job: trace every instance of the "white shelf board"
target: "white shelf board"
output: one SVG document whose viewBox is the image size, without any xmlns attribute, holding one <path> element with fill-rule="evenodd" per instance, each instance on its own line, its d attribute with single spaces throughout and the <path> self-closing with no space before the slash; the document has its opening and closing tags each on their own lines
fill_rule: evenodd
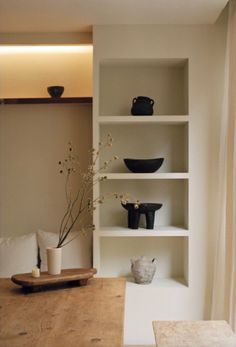
<svg viewBox="0 0 236 347">
<path fill-rule="evenodd" d="M 163 115 L 143 116 L 135 116 L 125 115 L 123 116 L 99 116 L 97 119 L 100 124 L 117 124 L 115 123 L 124 124 L 132 124 L 137 123 L 135 124 L 143 123 L 147 124 L 152 123 L 169 124 L 188 123 L 189 121 L 189 116 L 183 115 L 171 115 L 167 116 Z"/>
<path fill-rule="evenodd" d="M 152 229 L 152 230 L 142 228 L 136 229 L 131 229 L 123 227 L 117 226 L 113 226 L 109 227 L 102 227 L 98 230 L 95 232 L 101 237 L 177 237 L 188 237 L 189 233 L 187 229 L 183 227 L 167 226 L 157 226 L 156 229 Z"/>
<path fill-rule="evenodd" d="M 152 282 L 153 283 L 147 284 L 149 285 L 143 284 L 135 284 L 133 278 L 128 277 L 126 280 L 126 285 L 128 290 L 133 289 L 137 289 L 139 288 L 143 290 L 149 290 L 153 288 L 179 288 L 186 288 L 189 286 L 184 278 L 154 278 Z"/>
<path fill-rule="evenodd" d="M 105 177 L 110 180 L 114 180 L 127 179 L 133 179 L 131 180 L 138 179 L 164 179 L 189 179 L 189 173 L 179 173 L 174 172 L 172 173 L 103 173 L 99 174 L 99 177 Z"/>
</svg>

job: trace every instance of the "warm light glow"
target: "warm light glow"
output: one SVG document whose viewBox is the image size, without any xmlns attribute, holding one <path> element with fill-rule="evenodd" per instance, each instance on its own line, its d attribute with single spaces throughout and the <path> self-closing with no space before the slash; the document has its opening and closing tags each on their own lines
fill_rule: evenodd
<svg viewBox="0 0 236 347">
<path fill-rule="evenodd" d="M 92 52 L 94 46 L 90 45 L 0 45 L 0 54 L 13 54 L 38 53 L 36 54 L 43 53 L 87 53 Z"/>
</svg>

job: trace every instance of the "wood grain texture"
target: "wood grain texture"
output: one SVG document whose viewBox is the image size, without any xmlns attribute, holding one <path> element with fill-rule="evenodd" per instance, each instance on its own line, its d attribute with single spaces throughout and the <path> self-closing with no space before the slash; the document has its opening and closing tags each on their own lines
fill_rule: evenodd
<svg viewBox="0 0 236 347">
<path fill-rule="evenodd" d="M 11 280 L 15 283 L 24 287 L 30 287 L 48 285 L 48 284 L 63 283 L 72 281 L 76 281 L 91 278 L 97 271 L 97 270 L 93 268 L 87 269 L 79 268 L 81 269 L 65 269 L 61 271 L 61 274 L 57 275 L 49 275 L 47 271 L 45 272 L 41 272 L 40 277 L 36 278 L 32 277 L 31 273 L 17 274 L 12 276 Z"/>
<path fill-rule="evenodd" d="M 24 295 L 19 287 L 15 285 L 8 279 L 0 279 L 0 347 L 100 347 L 123 347 L 124 294 L 125 296 L 125 280 L 121 278 L 111 279 L 94 278 L 89 280 L 87 286 L 83 287 L 70 288 L 54 291 L 35 293 L 28 295 Z"/>
<path fill-rule="evenodd" d="M 55 104 L 72 103 L 87 103 L 91 104 L 92 102 L 92 97 L 60 97 L 54 98 L 10 98 L 0 99 L 0 104 L 4 105 L 21 104 L 52 104 L 57 103 Z"/>
</svg>

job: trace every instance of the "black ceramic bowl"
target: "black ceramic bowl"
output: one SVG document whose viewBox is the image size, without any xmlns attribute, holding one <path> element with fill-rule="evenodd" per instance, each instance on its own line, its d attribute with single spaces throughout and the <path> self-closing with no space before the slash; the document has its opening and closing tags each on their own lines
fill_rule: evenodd
<svg viewBox="0 0 236 347">
<path fill-rule="evenodd" d="M 125 158 L 124 161 L 127 167 L 131 172 L 138 173 L 152 173 L 158 170 L 161 166 L 164 160 L 164 158 L 144 159 L 131 159 Z"/>
<path fill-rule="evenodd" d="M 64 91 L 64 87 L 62 86 L 49 86 L 47 89 L 47 90 L 51 97 L 61 97 L 61 95 L 62 95 Z"/>
</svg>

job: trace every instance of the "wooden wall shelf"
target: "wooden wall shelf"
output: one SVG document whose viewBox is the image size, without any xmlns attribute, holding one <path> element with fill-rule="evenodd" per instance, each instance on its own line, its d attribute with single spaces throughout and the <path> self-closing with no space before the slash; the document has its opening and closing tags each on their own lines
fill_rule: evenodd
<svg viewBox="0 0 236 347">
<path fill-rule="evenodd" d="M 92 102 L 92 97 L 65 97 L 63 98 L 59 97 L 61 98 L 6 98 L 0 99 L 0 104 L 5 105 L 25 104 L 55 104 L 68 103 L 86 103 L 91 104 Z"/>
</svg>

